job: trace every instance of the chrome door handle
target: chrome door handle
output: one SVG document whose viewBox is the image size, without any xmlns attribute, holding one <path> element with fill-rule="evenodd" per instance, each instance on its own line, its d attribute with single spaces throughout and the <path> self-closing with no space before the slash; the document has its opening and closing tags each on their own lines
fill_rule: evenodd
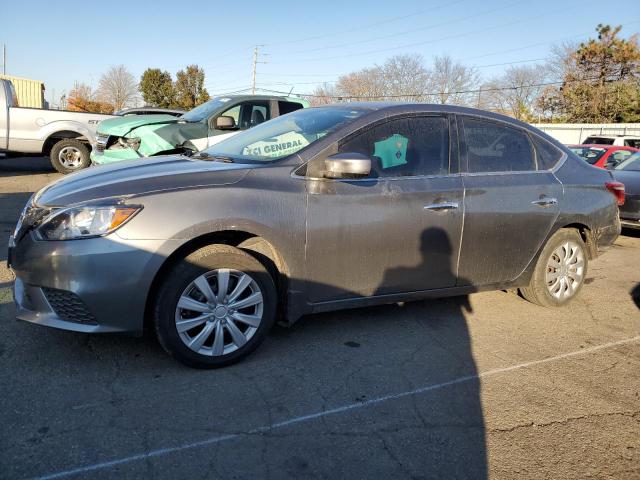
<svg viewBox="0 0 640 480">
<path fill-rule="evenodd" d="M 458 202 L 444 202 L 442 203 L 428 204 L 423 207 L 425 211 L 426 210 L 438 212 L 451 210 L 459 208 Z"/>
<path fill-rule="evenodd" d="M 546 208 L 557 204 L 558 202 L 556 198 L 546 197 L 545 197 L 535 201 L 530 202 L 534 205 L 544 208 Z"/>
</svg>

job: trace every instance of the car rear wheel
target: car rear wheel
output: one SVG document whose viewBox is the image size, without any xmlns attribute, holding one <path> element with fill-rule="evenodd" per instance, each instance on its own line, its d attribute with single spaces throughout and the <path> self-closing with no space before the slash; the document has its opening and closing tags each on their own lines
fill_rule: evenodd
<svg viewBox="0 0 640 480">
<path fill-rule="evenodd" d="M 52 147 L 50 154 L 50 159 L 53 166 L 58 172 L 65 174 L 71 173 L 90 166 L 90 155 L 89 148 L 81 141 L 74 139 L 66 139 L 58 142 Z"/>
<path fill-rule="evenodd" d="M 237 248 L 225 245 L 211 245 L 198 250 L 180 261 L 165 277 L 156 297 L 155 320 L 156 333 L 161 344 L 174 358 L 189 366 L 199 368 L 215 368 L 235 363 L 253 351 L 263 341 L 274 322 L 277 303 L 276 289 L 273 279 L 264 266 L 253 256 Z"/>
<path fill-rule="evenodd" d="M 561 229 L 550 238 L 539 257 L 529 286 L 520 289 L 521 296 L 533 303 L 547 307 L 564 305 L 571 301 L 579 292 L 583 285 L 587 274 L 588 260 L 585 245 L 578 231 L 574 229 Z"/>
</svg>

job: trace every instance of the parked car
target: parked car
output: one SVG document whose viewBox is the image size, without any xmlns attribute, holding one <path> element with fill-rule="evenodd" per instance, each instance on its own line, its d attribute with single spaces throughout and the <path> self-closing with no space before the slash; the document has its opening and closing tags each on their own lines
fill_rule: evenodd
<svg viewBox="0 0 640 480">
<path fill-rule="evenodd" d="M 636 153 L 617 166 L 612 172 L 615 179 L 625 185 L 625 200 L 624 205 L 620 206 L 620 218 L 622 226 L 628 228 L 640 229 L 640 153 Z"/>
<path fill-rule="evenodd" d="M 217 97 L 193 109 L 177 118 L 171 115 L 128 116 L 123 118 L 115 118 L 102 122 L 98 127 L 96 146 L 91 155 L 92 163 L 100 165 L 131 159 L 160 155 L 197 152 L 222 140 L 270 119 L 309 106 L 305 100 L 289 97 L 253 95 L 236 95 L 238 96 Z"/>
<path fill-rule="evenodd" d="M 586 138 L 582 143 L 585 145 L 600 145 L 623 146 L 631 147 L 636 148 L 640 148 L 640 137 L 636 136 L 618 135 L 593 135 Z"/>
<path fill-rule="evenodd" d="M 121 110 L 114 112 L 114 115 L 119 116 L 141 115 L 164 114 L 173 116 L 178 117 L 186 113 L 184 110 L 163 108 L 146 106 L 144 107 L 139 107 L 129 108 Z"/>
<path fill-rule="evenodd" d="M 640 150 L 635 148 L 623 146 L 607 146 L 591 144 L 592 145 L 569 145 L 570 150 L 590 164 L 597 167 L 602 168 L 611 169 Z"/>
<path fill-rule="evenodd" d="M 620 231 L 617 205 L 625 192 L 608 171 L 592 168 L 561 144 L 531 126 L 505 116 L 462 107 L 418 104 L 346 104 L 300 110 L 254 127 L 193 156 L 168 156 L 90 169 L 56 182 L 35 193 L 21 216 L 10 243 L 9 261 L 16 275 L 14 291 L 18 318 L 41 325 L 83 332 L 142 332 L 145 316 L 153 324 L 161 345 L 176 359 L 195 367 L 217 367 L 238 361 L 261 343 L 278 315 L 282 323 L 291 324 L 308 313 L 497 289 L 518 288 L 525 298 L 542 306 L 562 306 L 575 297 L 583 286 L 589 262 L 615 241 Z"/>
<path fill-rule="evenodd" d="M 66 174 L 90 166 L 91 143 L 95 140 L 95 129 L 100 121 L 111 117 L 110 115 L 19 107 L 14 87 L 9 80 L 0 79 L 0 152 L 16 155 L 25 154 L 49 156 L 53 167 L 58 171 Z"/>
</svg>

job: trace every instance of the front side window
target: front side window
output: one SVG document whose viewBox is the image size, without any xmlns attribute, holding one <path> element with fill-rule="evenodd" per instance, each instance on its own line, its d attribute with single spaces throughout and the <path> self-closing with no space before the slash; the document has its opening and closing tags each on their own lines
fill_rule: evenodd
<svg viewBox="0 0 640 480">
<path fill-rule="evenodd" d="M 464 117 L 463 122 L 467 148 L 468 164 L 468 171 L 472 173 L 529 171 L 536 171 L 535 160 L 533 150 L 527 134 L 521 130 L 490 121 L 468 117 Z"/>
<path fill-rule="evenodd" d="M 347 124 L 370 111 L 362 108 L 352 108 L 346 107 L 327 107 L 299 110 L 289 114 L 258 125 L 210 147 L 203 152 L 209 155 L 226 157 L 234 161 L 250 163 L 259 163 L 273 161 L 294 154 L 309 145 L 319 140 L 338 128 Z"/>
<path fill-rule="evenodd" d="M 629 147 L 636 148 L 640 148 L 640 139 L 625 139 L 624 141 L 624 145 Z"/>
<path fill-rule="evenodd" d="M 340 144 L 339 153 L 359 153 L 367 156 L 372 159 L 371 177 L 378 177 L 415 176 L 424 175 L 440 175 L 449 173 L 449 137 L 448 120 L 444 117 L 407 117 L 390 121 L 367 128 L 364 132 L 355 135 Z"/>
<path fill-rule="evenodd" d="M 618 150 L 611 155 L 611 159 L 607 163 L 617 164 L 625 160 L 631 156 L 632 152 L 631 151 L 623 150 Z"/>
</svg>

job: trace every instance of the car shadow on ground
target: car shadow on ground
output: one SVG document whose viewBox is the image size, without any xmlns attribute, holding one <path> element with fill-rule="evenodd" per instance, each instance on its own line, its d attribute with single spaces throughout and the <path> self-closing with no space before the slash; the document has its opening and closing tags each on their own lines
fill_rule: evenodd
<svg viewBox="0 0 640 480">
<path fill-rule="evenodd" d="M 49 158 L 45 157 L 20 157 L 16 158 L 0 156 L 0 177 L 21 176 L 26 176 L 34 174 L 49 173 L 56 173 L 55 169 L 51 165 Z"/>
</svg>

